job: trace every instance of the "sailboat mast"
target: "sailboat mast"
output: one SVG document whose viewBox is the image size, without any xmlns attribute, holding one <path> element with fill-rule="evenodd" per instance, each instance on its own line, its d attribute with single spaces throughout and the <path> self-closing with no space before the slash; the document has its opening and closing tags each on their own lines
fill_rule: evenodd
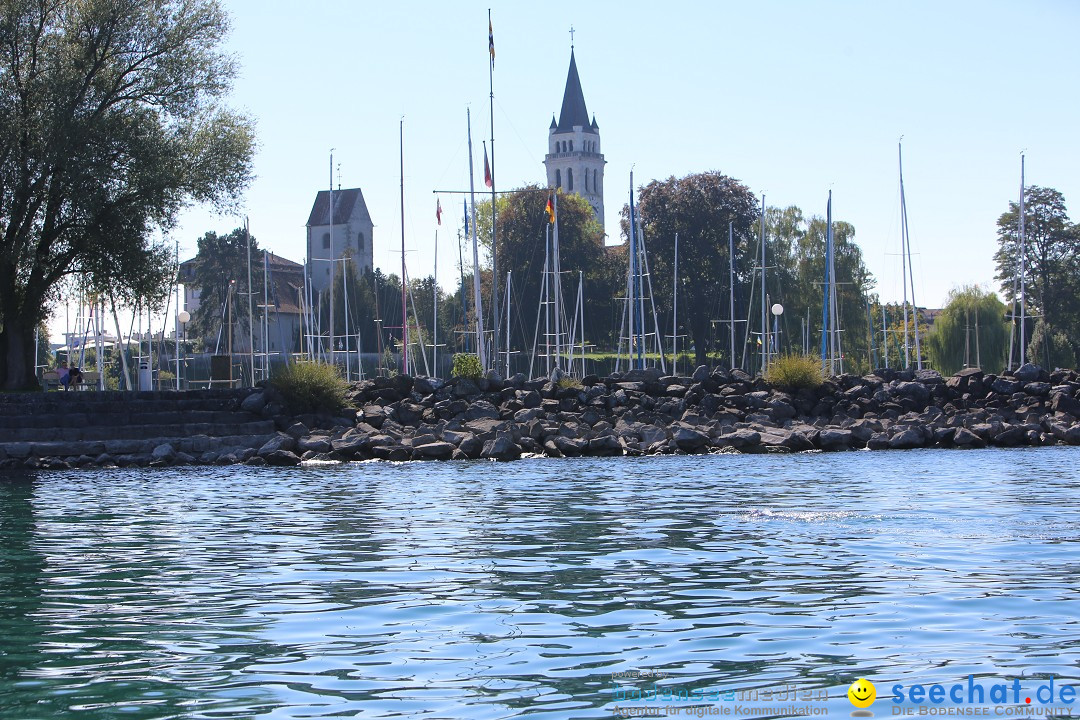
<svg viewBox="0 0 1080 720">
<path fill-rule="evenodd" d="M 905 237 L 906 252 L 907 280 L 910 284 L 912 308 L 912 319 L 914 327 L 914 332 L 916 356 L 916 369 L 922 370 L 922 364 L 919 322 L 919 315 L 915 295 L 909 226 L 906 207 L 906 200 L 901 177 L 901 198 L 903 225 L 903 230 Z"/>
<path fill-rule="evenodd" d="M 438 341 L 438 288 L 437 275 L 438 231 L 436 228 L 435 234 L 434 253 L 433 276 L 433 335 L 432 344 L 433 348 L 432 367 L 436 377 L 438 375 L 437 353 Z M 358 358 L 359 356 L 359 347 L 358 349 Z"/>
<path fill-rule="evenodd" d="M 766 343 L 767 327 L 766 269 L 765 226 L 765 195 L 763 194 L 762 199 L 760 225 L 761 247 L 761 343 L 762 350 L 761 355 L 761 372 L 764 373 L 767 368 L 768 358 L 768 352 Z"/>
<path fill-rule="evenodd" d="M 735 369 L 735 343 L 734 290 L 734 255 L 733 232 L 733 222 L 729 222 L 729 327 L 730 339 L 731 361 L 730 369 Z"/>
<path fill-rule="evenodd" d="M 840 346 L 838 309 L 837 296 L 837 283 L 835 267 L 835 259 L 836 251 L 831 208 L 831 192 L 828 217 L 828 251 L 829 265 L 828 271 L 830 276 L 829 286 L 830 296 L 830 346 L 831 350 L 830 369 L 832 373 L 843 373 L 842 350 Z"/>
<path fill-rule="evenodd" d="M 481 365 L 485 370 L 488 368 L 484 341 L 482 300 L 481 299 L 479 257 L 478 246 L 474 186 L 474 172 L 472 156 L 471 125 L 471 113 L 467 108 L 467 126 L 470 182 L 471 225 L 473 250 L 474 310 L 476 321 L 477 350 Z"/>
<path fill-rule="evenodd" d="M 403 117 L 399 122 L 399 154 L 400 188 L 401 238 L 401 265 L 402 269 L 401 277 L 402 337 L 402 374 L 408 375 L 408 325 L 407 318 L 405 252 L 405 231 L 404 198 L 403 146 Z"/>
<path fill-rule="evenodd" d="M 673 374 L 677 375 L 678 356 L 677 352 L 678 342 L 677 308 L 678 270 L 678 233 L 675 234 L 674 255 L 673 288 L 673 317 L 672 336 L 673 342 L 672 346 L 673 358 Z"/>
<path fill-rule="evenodd" d="M 644 367 L 642 349 L 638 343 L 635 318 L 635 301 L 636 287 L 635 278 L 637 274 L 637 238 L 636 219 L 634 203 L 633 170 L 630 171 L 630 227 L 629 250 L 629 291 L 628 295 L 629 331 L 629 352 L 631 369 L 639 366 L 634 361 L 635 345 L 637 349 L 640 367 Z"/>
<path fill-rule="evenodd" d="M 1026 247 L 1025 224 L 1025 180 L 1024 167 L 1025 159 L 1022 153 L 1021 158 L 1021 184 L 1019 214 L 1020 264 L 1020 304 L 1021 308 L 1020 319 L 1020 365 L 1024 364 L 1027 360 L 1026 335 Z"/>
<path fill-rule="evenodd" d="M 330 270 L 330 287 L 329 298 L 330 302 L 329 313 L 329 333 L 330 361 L 333 365 L 336 360 L 336 349 L 334 341 L 334 321 L 335 317 L 334 302 L 335 253 L 334 232 L 334 200 L 333 177 L 333 147 L 330 153 L 329 215 L 329 227 L 330 245 L 328 258 Z"/>
<path fill-rule="evenodd" d="M 829 345 L 830 313 L 830 274 L 831 236 L 827 226 L 825 242 L 825 273 L 823 293 L 822 330 L 820 356 L 823 369 L 828 361 L 828 374 L 832 375 L 832 364 L 828 353 Z M 831 191 L 830 189 L 827 207 L 827 225 L 831 227 Z"/>
<path fill-rule="evenodd" d="M 251 266 L 251 239 L 248 222 L 248 218 L 245 216 L 244 228 L 246 243 L 247 275 L 247 298 L 249 341 L 249 382 L 251 387 L 255 386 L 254 367 L 254 359 L 253 324 L 254 322 L 252 304 L 252 296 L 253 292 Z"/>
<path fill-rule="evenodd" d="M 907 234 L 905 204 L 905 197 L 902 170 L 902 144 L 898 144 L 899 169 L 901 204 L 901 248 L 903 296 L 904 368 L 910 367 L 908 319 L 907 296 L 908 285 L 907 280 Z"/>
<path fill-rule="evenodd" d="M 492 276 L 492 298 L 494 327 L 493 348 L 498 348 L 500 336 L 499 305 L 499 268 L 497 256 L 496 229 L 496 208 L 495 163 L 494 116 L 493 108 L 494 104 L 493 83 L 494 49 L 491 19 L 491 11 L 489 7 L 488 11 L 489 21 L 489 98 L 491 158 L 489 171 L 491 182 L 491 250 L 493 271 Z"/>
</svg>

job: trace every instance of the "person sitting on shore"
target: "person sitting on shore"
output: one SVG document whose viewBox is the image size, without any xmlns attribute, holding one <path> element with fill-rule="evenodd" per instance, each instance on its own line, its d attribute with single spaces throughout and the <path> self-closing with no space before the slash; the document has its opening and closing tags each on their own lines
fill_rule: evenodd
<svg viewBox="0 0 1080 720">
<path fill-rule="evenodd" d="M 57 369 L 58 381 L 65 391 L 68 389 L 71 380 L 70 373 L 67 362 L 66 361 L 62 361 Z"/>
<path fill-rule="evenodd" d="M 70 385 L 74 390 L 78 384 L 79 385 L 83 383 L 83 373 L 79 367 L 73 367 L 69 369 L 69 375 Z"/>
</svg>

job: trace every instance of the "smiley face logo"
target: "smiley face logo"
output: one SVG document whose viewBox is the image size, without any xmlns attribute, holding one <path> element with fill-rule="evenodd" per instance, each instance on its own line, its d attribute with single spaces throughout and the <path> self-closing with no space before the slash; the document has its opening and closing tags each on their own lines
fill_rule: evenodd
<svg viewBox="0 0 1080 720">
<path fill-rule="evenodd" d="M 876 698 L 876 688 L 870 681 L 860 678 L 850 686 L 847 694 L 850 702 L 857 708 L 867 708 L 875 702 Z"/>
</svg>

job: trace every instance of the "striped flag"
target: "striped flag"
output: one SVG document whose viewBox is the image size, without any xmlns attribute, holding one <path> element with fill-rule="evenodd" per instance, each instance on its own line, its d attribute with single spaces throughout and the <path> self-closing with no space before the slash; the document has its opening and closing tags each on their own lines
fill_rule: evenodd
<svg viewBox="0 0 1080 720">
<path fill-rule="evenodd" d="M 493 37 L 493 33 L 491 21 L 489 12 L 489 50 L 491 66 L 493 69 L 495 58 L 495 49 Z"/>
<path fill-rule="evenodd" d="M 554 201 L 553 195 L 549 195 L 545 209 L 549 220 L 549 224 L 554 224 L 555 220 L 555 216 Z"/>
<path fill-rule="evenodd" d="M 436 212 L 437 224 L 441 226 L 441 217 L 442 213 L 441 204 L 441 200 L 437 198 L 437 205 Z"/>
</svg>

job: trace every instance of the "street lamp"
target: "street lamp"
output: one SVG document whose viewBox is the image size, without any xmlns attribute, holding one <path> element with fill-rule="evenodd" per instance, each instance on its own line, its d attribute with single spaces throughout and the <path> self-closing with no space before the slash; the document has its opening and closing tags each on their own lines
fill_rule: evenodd
<svg viewBox="0 0 1080 720">
<path fill-rule="evenodd" d="M 176 334 L 177 363 L 176 380 L 176 389 L 180 390 L 181 363 L 180 354 L 180 335 L 178 331 Z M 190 314 L 186 311 L 180 311 L 177 316 L 178 324 L 183 328 L 185 344 L 186 342 L 186 325 L 190 319 Z"/>
<path fill-rule="evenodd" d="M 773 342 L 775 347 L 775 353 L 778 354 L 779 347 L 778 338 L 778 319 L 783 314 L 784 310 L 783 306 L 777 302 L 776 304 L 772 305 L 771 311 L 774 316 Z"/>
</svg>

